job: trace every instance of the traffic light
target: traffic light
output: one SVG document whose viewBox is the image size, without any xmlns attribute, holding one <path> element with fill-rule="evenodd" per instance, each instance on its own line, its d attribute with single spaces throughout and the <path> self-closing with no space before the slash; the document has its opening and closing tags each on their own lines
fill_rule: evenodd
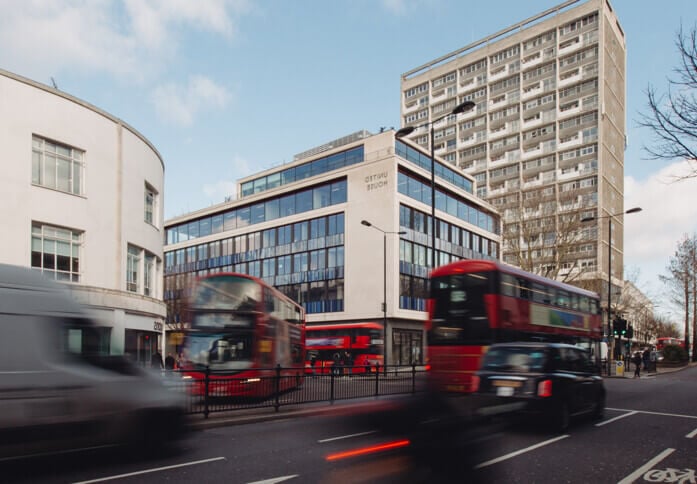
<svg viewBox="0 0 697 484">
<path fill-rule="evenodd" d="M 627 321 L 624 319 L 618 317 L 614 319 L 613 326 L 613 334 L 617 336 L 625 336 L 627 332 Z"/>
<path fill-rule="evenodd" d="M 632 325 L 630 324 L 628 325 L 627 326 L 627 333 L 626 331 L 627 338 L 632 339 L 634 331 Z"/>
</svg>

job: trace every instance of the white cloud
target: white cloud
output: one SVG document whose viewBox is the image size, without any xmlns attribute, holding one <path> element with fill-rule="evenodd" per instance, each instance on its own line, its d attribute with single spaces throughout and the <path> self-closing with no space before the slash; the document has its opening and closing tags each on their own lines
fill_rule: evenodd
<svg viewBox="0 0 697 484">
<path fill-rule="evenodd" d="M 424 9 L 434 9 L 439 2 L 437 0 L 381 0 L 382 5 L 385 10 L 394 15 L 401 16 L 408 14 L 418 13 Z"/>
<path fill-rule="evenodd" d="M 221 180 L 213 184 L 205 184 L 203 188 L 204 195 L 213 203 L 219 203 L 225 200 L 227 197 L 236 198 L 236 181 Z"/>
<path fill-rule="evenodd" d="M 674 253 L 678 242 L 684 234 L 694 234 L 697 230 L 697 178 L 678 179 L 690 172 L 690 165 L 686 162 L 679 162 L 666 166 L 645 180 L 636 180 L 631 177 L 625 177 L 625 209 L 639 206 L 643 209 L 640 213 L 624 216 L 624 234 L 625 264 L 628 269 L 636 268 L 640 270 L 640 288 L 647 291 L 659 308 L 668 309 L 663 297 L 655 297 L 665 292 L 657 276 L 664 274 L 670 258 Z"/>
<path fill-rule="evenodd" d="M 199 1 L 177 0 L 128 0 L 121 2 L 114 0 L 0 0 L 0 46 L 0 65 L 19 74 L 43 80 L 64 70 L 83 70 L 91 72 L 103 72 L 123 78 L 137 81 L 152 75 L 174 58 L 183 33 L 188 29 L 204 31 L 230 38 L 234 37 L 235 18 L 252 10 L 248 0 L 213 0 Z"/>
<path fill-rule="evenodd" d="M 205 197 L 213 203 L 219 203 L 224 201 L 226 197 L 232 197 L 234 200 L 237 196 L 237 185 L 236 181 L 225 180 L 221 180 L 214 183 L 203 185 L 203 192 Z M 255 171 L 248 160 L 235 156 L 230 163 L 230 169 L 231 175 L 235 180 L 246 177 Z"/>
<path fill-rule="evenodd" d="M 221 109 L 225 107 L 231 98 L 231 94 L 222 86 L 203 76 L 192 76 L 186 85 L 170 83 L 156 87 L 151 97 L 153 103 L 159 116 L 165 120 L 176 124 L 188 126 L 193 122 L 194 117 L 199 111 L 211 109 Z"/>
<path fill-rule="evenodd" d="M 406 13 L 407 7 L 407 0 L 382 0 L 383 7 L 388 11 L 394 14 L 398 15 L 402 15 Z"/>
</svg>

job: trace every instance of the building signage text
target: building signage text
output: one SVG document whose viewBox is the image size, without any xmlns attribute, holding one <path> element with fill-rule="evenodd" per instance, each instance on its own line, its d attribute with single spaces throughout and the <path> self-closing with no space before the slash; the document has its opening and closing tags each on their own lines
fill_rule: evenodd
<svg viewBox="0 0 697 484">
<path fill-rule="evenodd" d="M 388 184 L 388 171 L 366 176 L 364 179 L 367 191 L 371 191 L 379 189 L 386 188 Z"/>
</svg>

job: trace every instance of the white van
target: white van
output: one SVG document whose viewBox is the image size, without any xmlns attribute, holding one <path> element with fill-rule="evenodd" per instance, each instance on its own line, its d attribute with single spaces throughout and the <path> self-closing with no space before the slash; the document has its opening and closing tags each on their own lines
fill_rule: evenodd
<svg viewBox="0 0 697 484">
<path fill-rule="evenodd" d="M 26 268 L 0 264 L 0 459 L 10 458 L 60 450 L 126 443 L 151 446 L 176 438 L 184 428 L 184 403 L 181 396 L 169 390 L 155 377 L 134 366 L 121 356 L 111 356 L 100 353 L 99 330 L 82 309 L 69 295 L 65 288 Z"/>
</svg>

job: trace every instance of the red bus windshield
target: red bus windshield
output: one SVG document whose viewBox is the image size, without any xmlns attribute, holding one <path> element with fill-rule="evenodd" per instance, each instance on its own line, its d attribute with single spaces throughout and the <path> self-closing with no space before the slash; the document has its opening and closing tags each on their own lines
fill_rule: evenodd
<svg viewBox="0 0 697 484">
<path fill-rule="evenodd" d="M 210 367 L 216 370 L 241 370 L 257 367 L 273 366 L 279 364 L 283 367 L 299 366 L 304 360 L 304 314 L 302 308 L 273 288 L 258 280 L 242 275 L 220 273 L 200 279 L 193 288 L 189 311 L 191 329 L 185 340 L 185 360 L 191 369 Z M 269 319 L 275 324 L 258 324 Z"/>
<path fill-rule="evenodd" d="M 486 295 L 494 293 L 494 272 L 477 272 L 472 273 L 448 275 L 431 279 L 433 312 L 429 334 L 429 344 L 441 345 L 489 344 L 493 338 L 486 306 Z"/>
</svg>

